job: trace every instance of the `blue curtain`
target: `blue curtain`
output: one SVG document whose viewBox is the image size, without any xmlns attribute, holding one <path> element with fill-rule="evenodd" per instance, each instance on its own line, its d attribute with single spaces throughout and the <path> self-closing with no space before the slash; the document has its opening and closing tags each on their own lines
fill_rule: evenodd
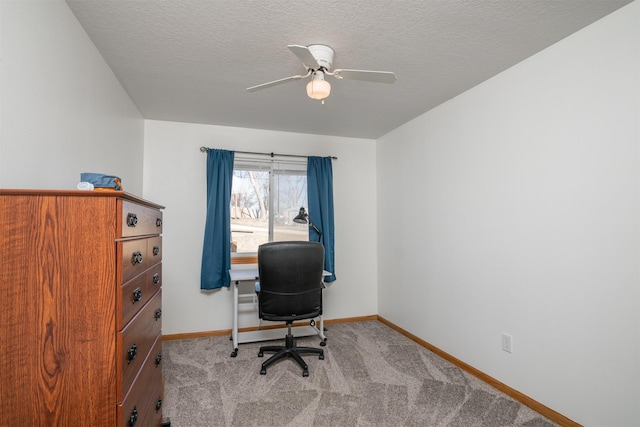
<svg viewBox="0 0 640 427">
<path fill-rule="evenodd" d="M 325 278 L 325 282 L 331 282 L 336 280 L 335 272 L 334 247 L 334 215 L 333 192 L 332 162 L 331 157 L 308 157 L 307 170 L 308 215 L 313 223 L 323 232 L 320 240 L 323 244 L 325 249 L 325 258 L 324 269 L 332 273 L 332 275 Z M 319 234 L 309 226 L 309 241 L 318 241 Z"/>
<path fill-rule="evenodd" d="M 230 286 L 230 280 L 228 271 L 230 267 L 231 247 L 230 200 L 233 175 L 234 151 L 207 149 L 207 209 L 201 271 L 201 289 L 208 290 L 217 289 Z"/>
</svg>

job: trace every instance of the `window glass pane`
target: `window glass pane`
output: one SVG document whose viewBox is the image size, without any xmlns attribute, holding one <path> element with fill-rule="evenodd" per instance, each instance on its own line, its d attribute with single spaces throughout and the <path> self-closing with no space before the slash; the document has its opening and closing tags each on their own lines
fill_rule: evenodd
<svg viewBox="0 0 640 427">
<path fill-rule="evenodd" d="M 307 189 L 306 170 L 276 169 L 274 167 L 273 194 L 274 198 L 273 202 L 274 210 L 274 232 L 272 241 L 308 240 L 308 226 L 305 224 L 300 224 L 293 222 L 293 218 L 298 215 L 300 207 L 307 207 Z"/>
<path fill-rule="evenodd" d="M 256 252 L 259 245 L 268 241 L 268 213 L 267 209 L 268 201 L 269 171 L 234 169 L 230 207 L 231 223 L 231 247 L 232 253 Z"/>
<path fill-rule="evenodd" d="M 237 161 L 235 165 L 230 206 L 232 239 L 232 256 L 240 256 L 255 255 L 259 245 L 271 241 L 298 240 L 308 240 L 308 225 L 298 224 L 292 221 L 301 206 L 306 206 L 307 197 L 306 184 L 306 164 L 265 161 Z"/>
</svg>

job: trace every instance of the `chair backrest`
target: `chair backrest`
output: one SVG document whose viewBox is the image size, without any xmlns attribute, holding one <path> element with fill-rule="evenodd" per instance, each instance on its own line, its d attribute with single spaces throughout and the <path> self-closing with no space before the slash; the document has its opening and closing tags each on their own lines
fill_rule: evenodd
<svg viewBox="0 0 640 427">
<path fill-rule="evenodd" d="M 324 248 L 322 244 L 316 242 L 298 241 L 274 242 L 261 245 L 258 250 L 258 264 L 260 287 L 259 298 L 259 317 L 264 320 L 279 321 L 292 321 L 313 318 L 322 314 L 322 276 L 324 264 Z"/>
</svg>

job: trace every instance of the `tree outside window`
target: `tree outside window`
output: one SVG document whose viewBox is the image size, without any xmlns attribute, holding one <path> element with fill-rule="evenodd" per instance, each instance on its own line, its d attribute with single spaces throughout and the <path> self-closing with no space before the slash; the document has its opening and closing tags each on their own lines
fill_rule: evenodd
<svg viewBox="0 0 640 427">
<path fill-rule="evenodd" d="M 294 223 L 293 218 L 298 214 L 300 207 L 307 207 L 306 163 L 298 162 L 263 161 L 239 159 L 235 161 L 230 206 L 231 221 L 232 259 L 256 256 L 259 245 L 273 241 L 308 240 L 308 225 Z"/>
</svg>

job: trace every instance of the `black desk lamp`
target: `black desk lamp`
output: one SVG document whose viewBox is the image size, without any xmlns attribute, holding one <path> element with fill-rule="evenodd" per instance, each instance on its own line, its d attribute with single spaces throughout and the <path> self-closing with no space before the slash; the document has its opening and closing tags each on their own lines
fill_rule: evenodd
<svg viewBox="0 0 640 427">
<path fill-rule="evenodd" d="M 304 207 L 300 207 L 299 213 L 293 220 L 293 222 L 301 224 L 307 224 L 313 228 L 318 234 L 319 235 L 318 240 L 319 243 L 321 241 L 322 233 L 318 227 L 312 222 L 309 216 L 306 212 Z"/>
</svg>

